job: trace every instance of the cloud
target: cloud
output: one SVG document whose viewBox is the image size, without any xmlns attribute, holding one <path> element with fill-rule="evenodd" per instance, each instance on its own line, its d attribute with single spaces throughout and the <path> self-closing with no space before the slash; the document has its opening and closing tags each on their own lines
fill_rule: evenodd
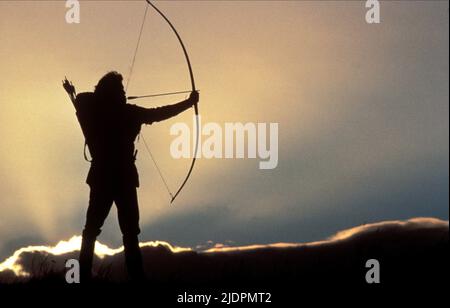
<svg viewBox="0 0 450 308">
<path fill-rule="evenodd" d="M 67 241 L 63 240 L 59 242 L 54 246 L 30 246 L 21 248 L 15 251 L 12 256 L 6 259 L 4 262 L 0 263 L 0 272 L 8 270 L 13 272 L 17 277 L 26 277 L 30 276 L 29 271 L 25 270 L 22 261 L 23 256 L 27 254 L 30 255 L 36 254 L 45 255 L 51 255 L 55 257 L 71 253 L 78 251 L 81 246 L 81 236 L 74 236 Z M 124 249 L 123 246 L 113 249 L 97 241 L 95 248 L 95 253 L 98 258 L 103 259 L 107 256 L 113 256 L 122 253 Z M 140 243 L 140 247 L 144 248 L 147 247 L 156 247 L 161 246 L 169 250 L 174 253 L 185 251 L 190 251 L 190 249 L 173 246 L 166 242 L 157 241 Z"/>
<path fill-rule="evenodd" d="M 426 229 L 435 229 L 444 230 L 449 228 L 449 222 L 434 218 L 414 218 L 404 221 L 388 221 L 364 225 L 341 231 L 336 234 L 330 238 L 331 241 L 346 240 L 356 237 L 367 235 L 375 233 L 382 231 L 392 233 L 396 231 L 409 231 L 409 232 Z"/>
<path fill-rule="evenodd" d="M 319 276 L 330 270 L 332 274 L 346 271 L 355 275 L 365 268 L 361 265 L 369 258 L 377 258 L 388 264 L 395 264 L 403 262 L 402 269 L 414 260 L 417 273 L 421 273 L 421 263 L 431 259 L 436 263 L 423 272 L 432 275 L 438 273 L 431 268 L 441 264 L 448 252 L 448 238 L 449 222 L 433 218 L 415 218 L 404 221 L 396 220 L 363 225 L 341 231 L 325 240 L 307 243 L 288 243 L 258 244 L 233 247 L 217 243 L 211 248 L 202 250 L 173 246 L 166 242 L 157 241 L 141 243 L 147 275 L 156 281 L 172 281 L 176 283 L 185 283 L 215 281 L 228 281 L 231 275 L 255 282 L 260 278 L 267 282 L 270 277 L 276 280 L 288 272 L 290 276 L 309 276 L 314 272 Z M 53 273 L 63 273 L 65 261 L 71 258 L 77 258 L 81 240 L 81 236 L 75 236 L 66 241 L 61 241 L 54 246 L 30 246 L 19 249 L 0 264 L 0 282 L 13 282 L 18 280 L 38 278 Z M 123 247 L 113 249 L 97 241 L 94 269 L 98 274 L 107 272 L 108 281 L 124 281 L 126 277 L 123 259 Z"/>
<path fill-rule="evenodd" d="M 243 246 L 239 247 L 226 247 L 222 245 L 206 250 L 207 253 L 216 252 L 233 252 L 249 250 L 266 249 L 293 248 L 335 244 L 339 242 L 346 242 L 355 240 L 356 238 L 367 237 L 374 235 L 381 235 L 377 233 L 389 234 L 391 235 L 396 232 L 411 232 L 435 230 L 443 231 L 448 230 L 449 222 L 434 218 L 414 218 L 404 221 L 388 221 L 363 225 L 341 231 L 332 236 L 328 239 L 322 241 L 318 241 L 307 243 L 281 243 Z"/>
</svg>

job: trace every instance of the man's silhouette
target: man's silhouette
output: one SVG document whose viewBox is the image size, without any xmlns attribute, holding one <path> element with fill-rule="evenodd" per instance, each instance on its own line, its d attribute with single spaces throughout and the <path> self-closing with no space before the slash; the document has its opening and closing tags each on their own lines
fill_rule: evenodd
<svg viewBox="0 0 450 308">
<path fill-rule="evenodd" d="M 77 110 L 77 116 L 85 136 L 87 145 L 92 157 L 91 166 L 86 181 L 90 188 L 90 196 L 85 225 L 82 236 L 82 244 L 80 254 L 80 273 L 82 281 L 89 281 L 91 277 L 91 271 L 96 237 L 100 234 L 102 226 L 114 202 L 117 206 L 119 223 L 122 234 L 125 251 L 125 259 L 129 276 L 134 281 L 142 281 L 144 277 L 142 258 L 139 246 L 138 236 L 140 232 L 137 190 L 139 183 L 138 173 L 135 165 L 136 153 L 134 142 L 140 131 L 142 124 L 150 124 L 168 119 L 175 116 L 196 104 L 199 98 L 198 92 L 192 92 L 188 99 L 176 104 L 157 108 L 145 108 L 127 103 L 121 75 L 116 72 L 110 72 L 100 79 L 93 93 L 82 93 L 75 96 L 75 87 L 65 79 L 63 85 L 71 98 Z"/>
</svg>

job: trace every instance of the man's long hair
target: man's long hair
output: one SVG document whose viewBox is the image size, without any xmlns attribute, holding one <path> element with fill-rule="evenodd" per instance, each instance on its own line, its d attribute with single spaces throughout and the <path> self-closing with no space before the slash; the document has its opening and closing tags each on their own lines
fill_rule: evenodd
<svg viewBox="0 0 450 308">
<path fill-rule="evenodd" d="M 109 72 L 101 78 L 95 88 L 94 92 L 98 99 L 106 103 L 108 101 L 117 101 L 119 97 L 123 96 L 123 88 L 122 84 L 123 78 L 121 74 L 115 71 Z"/>
</svg>

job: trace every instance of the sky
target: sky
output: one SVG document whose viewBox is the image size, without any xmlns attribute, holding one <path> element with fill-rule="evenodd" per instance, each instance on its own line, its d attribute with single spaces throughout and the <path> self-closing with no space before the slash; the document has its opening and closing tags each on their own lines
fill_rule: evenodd
<svg viewBox="0 0 450 308">
<path fill-rule="evenodd" d="M 140 142 L 137 164 L 141 179 L 140 196 L 142 241 L 161 240 L 175 245 L 194 247 L 210 241 L 235 245 L 317 241 L 344 229 L 365 223 L 425 216 L 448 220 L 449 136 L 449 30 L 448 1 L 382 1 L 380 24 L 366 24 L 364 1 L 160 1 L 155 3 L 172 21 L 186 44 L 201 97 L 199 107 L 203 123 L 216 123 L 223 127 L 227 122 L 279 124 L 278 166 L 271 170 L 260 170 L 256 159 L 199 159 L 187 184 L 173 205 L 151 160 Z M 81 233 L 90 190 L 85 182 L 89 164 L 83 160 L 83 137 L 70 102 L 61 86 L 64 75 L 71 79 L 79 92 L 91 91 L 102 75 L 111 70 L 121 71 L 127 81 L 146 4 L 142 1 L 81 1 L 81 24 L 67 24 L 65 1 L 0 1 L 0 10 L 0 236 L 0 258 L 25 245 L 54 243 Z M 149 8 L 128 91 L 130 95 L 190 90 L 189 74 L 181 48 L 167 24 L 155 11 Z M 190 165 L 190 159 L 175 160 L 170 155 L 170 126 L 182 121 L 192 126 L 192 111 L 187 111 L 175 119 L 143 128 L 142 133 L 173 191 L 180 185 Z M 102 243 L 117 246 L 121 241 L 116 212 L 113 208 L 100 237 Z M 183 100 L 186 95 L 139 101 L 140 106 L 153 107 Z"/>
</svg>

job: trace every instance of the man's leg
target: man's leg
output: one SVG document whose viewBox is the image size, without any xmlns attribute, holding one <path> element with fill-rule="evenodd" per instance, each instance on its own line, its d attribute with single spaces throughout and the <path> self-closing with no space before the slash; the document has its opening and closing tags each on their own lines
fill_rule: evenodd
<svg viewBox="0 0 450 308">
<path fill-rule="evenodd" d="M 119 224 L 123 235 L 123 240 L 125 251 L 125 259 L 129 276 L 131 280 L 136 282 L 143 281 L 145 277 L 143 266 L 142 257 L 139 245 L 138 234 L 140 233 L 139 224 L 139 214 L 137 194 L 136 187 L 132 186 L 122 187 L 117 190 L 115 200 L 118 211 Z"/>
<path fill-rule="evenodd" d="M 90 195 L 89 206 L 87 211 L 85 228 L 84 228 L 82 236 L 82 242 L 79 259 L 80 265 L 80 274 L 81 282 L 86 282 L 90 280 L 92 275 L 92 265 L 96 238 L 101 232 L 101 228 L 109 212 L 113 202 L 112 192 L 109 189 L 91 186 Z"/>
</svg>

